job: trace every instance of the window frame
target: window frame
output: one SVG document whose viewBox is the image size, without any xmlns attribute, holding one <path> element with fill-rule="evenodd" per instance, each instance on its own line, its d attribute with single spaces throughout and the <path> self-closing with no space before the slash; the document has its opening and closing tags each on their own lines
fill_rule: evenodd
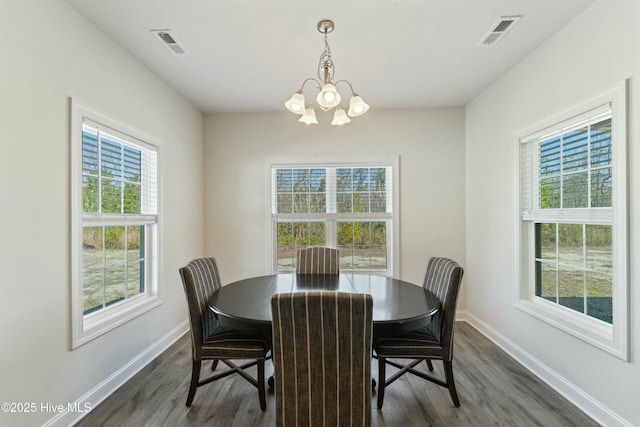
<svg viewBox="0 0 640 427">
<path fill-rule="evenodd" d="M 627 80 L 580 104 L 552 116 L 531 127 L 519 131 L 515 133 L 516 153 L 516 216 L 515 262 L 516 268 L 516 308 L 623 360 L 628 361 L 629 310 L 628 301 L 629 288 L 628 271 L 629 245 L 628 234 L 627 113 Z M 542 219 L 525 218 L 523 199 L 534 197 L 525 183 L 536 181 L 536 171 L 529 178 L 523 177 L 522 154 L 525 149 L 523 142 L 538 138 L 552 129 L 576 123 L 582 117 L 606 104 L 610 104 L 612 123 L 612 205 L 609 219 L 595 208 L 593 214 L 588 220 L 585 212 L 562 219 L 555 218 L 549 222 L 590 224 L 597 223 L 612 224 L 612 307 L 613 315 L 611 324 L 536 296 L 535 263 L 535 224 Z"/>
<path fill-rule="evenodd" d="M 272 171 L 277 168 L 366 168 L 391 167 L 391 213 L 385 213 L 378 215 L 368 213 L 361 218 L 356 218 L 353 213 L 345 214 L 343 218 L 337 213 L 325 214 L 331 218 L 327 225 L 327 240 L 325 244 L 330 247 L 337 247 L 335 232 L 337 222 L 346 219 L 351 222 L 368 221 L 375 221 L 378 216 L 388 216 L 388 218 L 378 220 L 391 225 L 387 227 L 387 270 L 352 270 L 360 272 L 368 272 L 378 275 L 395 277 L 400 268 L 399 261 L 399 158 L 396 156 L 391 158 L 360 159 L 352 161 L 329 159 L 305 160 L 281 160 L 267 159 L 265 164 L 266 184 L 265 192 L 266 198 L 266 217 L 265 221 L 267 234 L 265 239 L 266 245 L 265 249 L 266 257 L 265 271 L 275 275 L 278 271 L 276 255 L 277 251 L 277 226 L 272 213 L 273 203 Z"/>
<path fill-rule="evenodd" d="M 159 270 L 160 180 L 160 160 L 159 145 L 156 139 L 120 123 L 83 105 L 75 99 L 71 99 L 70 150 L 70 177 L 71 243 L 70 247 L 71 289 L 71 346 L 72 350 L 108 332 L 162 304 L 158 278 Z M 153 148 L 156 153 L 156 190 L 157 210 L 155 214 L 141 214 L 137 216 L 145 218 L 142 225 L 139 218 L 127 218 L 126 214 L 101 214 L 89 219 L 84 215 L 82 201 L 82 186 L 83 168 L 82 164 L 83 126 L 85 120 L 103 128 L 123 139 L 129 144 L 145 149 Z M 83 281 L 83 226 L 126 226 L 145 225 L 144 242 L 147 260 L 145 264 L 145 292 L 129 299 L 86 314 L 84 312 Z"/>
</svg>

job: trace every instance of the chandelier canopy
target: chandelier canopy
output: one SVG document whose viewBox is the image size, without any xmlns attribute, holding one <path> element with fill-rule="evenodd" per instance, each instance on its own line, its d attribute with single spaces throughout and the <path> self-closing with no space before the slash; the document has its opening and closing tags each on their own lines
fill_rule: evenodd
<svg viewBox="0 0 640 427">
<path fill-rule="evenodd" d="M 346 80 L 333 81 L 334 75 L 334 64 L 332 60 L 331 53 L 326 35 L 334 30 L 334 23 L 330 20 L 321 20 L 317 25 L 318 31 L 324 34 L 325 47 L 320 56 L 317 73 L 318 79 L 312 77 L 304 80 L 301 87 L 285 104 L 286 108 L 290 111 L 301 116 L 299 121 L 306 124 L 318 124 L 313 106 L 305 103 L 304 88 L 309 81 L 315 83 L 311 97 L 317 92 L 316 102 L 322 110 L 329 111 L 335 108 L 332 125 L 341 125 L 351 122 L 350 117 L 357 117 L 367 112 L 370 108 L 354 90 L 350 82 Z M 335 87 L 343 83 L 347 84 L 351 92 L 348 112 L 341 107 L 341 96 Z"/>
</svg>

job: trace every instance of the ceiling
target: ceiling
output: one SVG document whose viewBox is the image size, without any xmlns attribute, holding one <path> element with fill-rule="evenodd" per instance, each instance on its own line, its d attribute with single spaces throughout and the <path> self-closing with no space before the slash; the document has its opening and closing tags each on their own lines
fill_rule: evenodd
<svg viewBox="0 0 640 427">
<path fill-rule="evenodd" d="M 327 36 L 335 66 L 335 80 L 346 79 L 372 108 L 413 108 L 463 106 L 589 6 L 594 0 L 326 0 L 316 2 L 297 0 L 65 0 L 76 10 L 204 113 L 282 111 L 284 102 L 301 86 L 304 79 L 316 76 L 319 58 L 324 46 L 323 35 L 316 30 L 317 21 L 327 18 L 335 21 L 335 30 Z M 515 15 L 524 16 L 498 43 L 487 47 L 479 43 L 500 17 Z M 187 54 L 175 55 L 150 31 L 167 28 L 185 50 Z"/>
</svg>

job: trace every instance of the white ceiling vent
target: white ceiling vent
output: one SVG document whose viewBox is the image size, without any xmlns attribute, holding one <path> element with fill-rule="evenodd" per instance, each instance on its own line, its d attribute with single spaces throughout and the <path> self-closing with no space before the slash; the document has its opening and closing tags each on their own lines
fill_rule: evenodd
<svg viewBox="0 0 640 427">
<path fill-rule="evenodd" d="M 186 52 L 177 40 L 175 36 L 168 30 L 151 30 L 152 33 L 155 34 L 162 43 L 164 45 L 172 52 L 175 54 L 185 54 Z"/>
<path fill-rule="evenodd" d="M 490 29 L 482 38 L 478 44 L 486 46 L 489 46 L 497 42 L 522 18 L 521 14 L 520 16 L 505 16 L 501 17 L 494 23 Z"/>
</svg>

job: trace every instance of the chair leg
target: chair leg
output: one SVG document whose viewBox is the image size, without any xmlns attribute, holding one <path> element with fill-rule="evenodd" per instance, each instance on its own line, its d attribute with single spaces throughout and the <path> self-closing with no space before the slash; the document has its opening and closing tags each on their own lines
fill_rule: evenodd
<svg viewBox="0 0 640 427">
<path fill-rule="evenodd" d="M 192 374 L 190 386 L 186 403 L 186 407 L 190 407 L 192 403 L 195 396 L 196 390 L 198 386 L 199 376 L 200 376 L 201 362 L 200 360 L 192 360 Z"/>
<path fill-rule="evenodd" d="M 459 407 L 460 405 L 459 399 L 457 393 L 455 386 L 454 378 L 452 368 L 452 361 L 443 361 L 447 387 L 455 407 Z"/>
<path fill-rule="evenodd" d="M 257 364 L 257 376 L 258 388 L 260 404 L 262 411 L 266 410 L 265 382 L 265 359 L 258 359 Z"/>
<path fill-rule="evenodd" d="M 258 388 L 260 404 L 262 411 L 266 410 L 265 374 L 265 359 L 260 359 L 238 366 L 228 360 L 221 360 L 231 368 L 231 369 L 209 377 L 200 382 L 201 361 L 193 360 L 191 381 L 187 399 L 186 406 L 190 407 L 193 401 L 197 389 L 200 385 L 204 385 L 217 380 L 236 373 L 243 377 L 252 384 Z M 243 370 L 254 365 L 257 365 L 257 381 Z M 219 359 L 213 359 L 212 370 L 215 370 Z"/>
<path fill-rule="evenodd" d="M 378 380 L 377 403 L 377 408 L 381 409 L 383 405 L 384 396 L 386 385 L 386 358 L 378 356 Z"/>
<path fill-rule="evenodd" d="M 430 371 L 433 371 L 433 365 L 430 359 L 425 359 L 427 365 Z"/>
</svg>

